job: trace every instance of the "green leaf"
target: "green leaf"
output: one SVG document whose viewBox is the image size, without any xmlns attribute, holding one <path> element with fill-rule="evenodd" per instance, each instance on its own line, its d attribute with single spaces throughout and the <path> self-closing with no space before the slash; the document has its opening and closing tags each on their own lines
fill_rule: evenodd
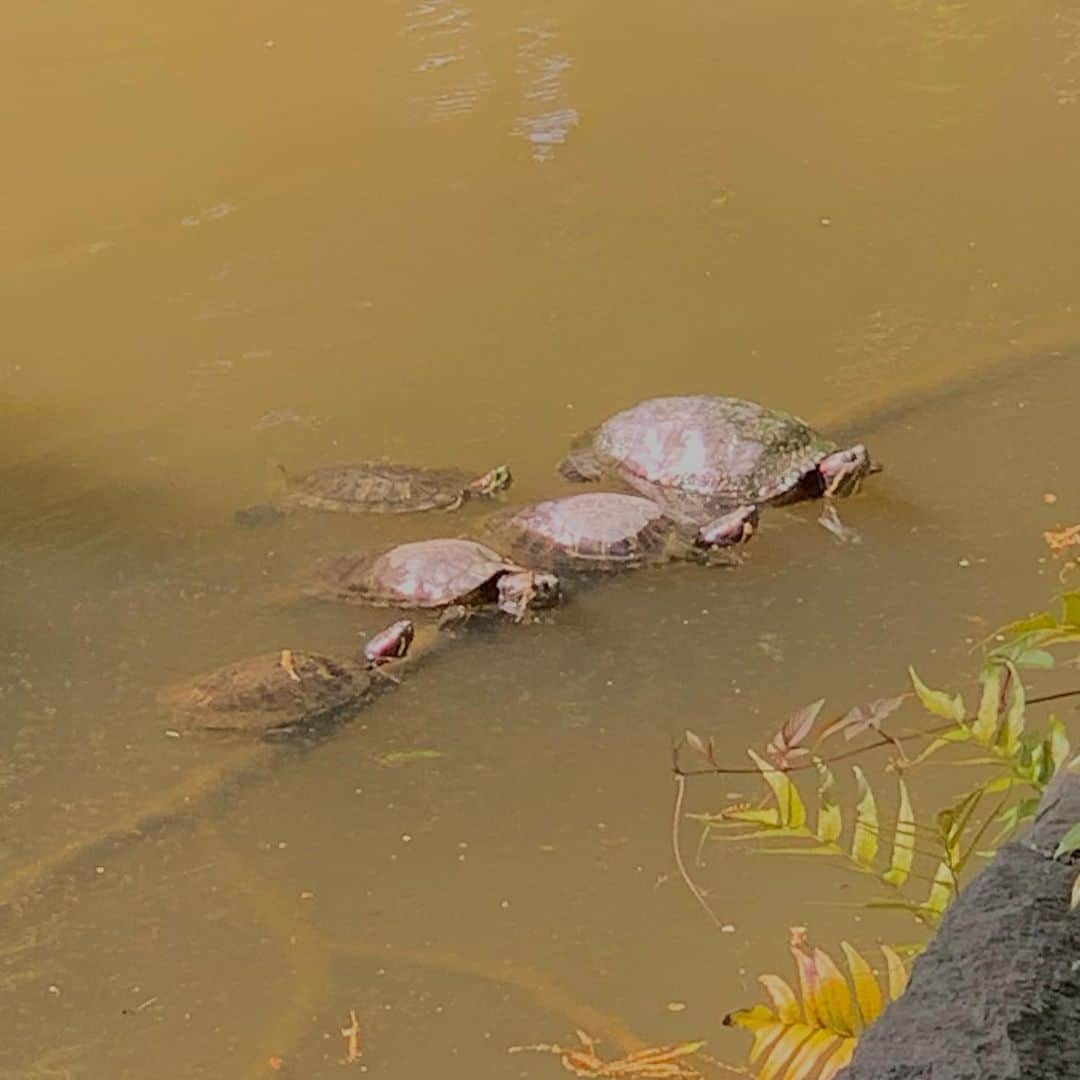
<svg viewBox="0 0 1080 1080">
<path fill-rule="evenodd" d="M 953 743 L 965 742 L 971 740 L 971 730 L 965 727 L 958 727 L 941 735 L 932 740 L 928 745 L 910 764 L 912 766 L 920 764 L 928 759 L 941 749 Z"/>
<path fill-rule="evenodd" d="M 770 826 L 780 828 L 780 816 L 775 807 L 768 808 L 757 808 L 731 809 L 724 812 L 723 822 L 712 822 L 709 824 L 742 823 Z"/>
<path fill-rule="evenodd" d="M 763 847 L 755 850 L 754 854 L 775 855 L 810 855 L 814 856 L 823 855 L 835 856 L 843 852 L 837 845 L 817 845 L 810 847 Z"/>
<path fill-rule="evenodd" d="M 376 763 L 385 766 L 397 766 L 425 760 L 433 760 L 443 757 L 442 752 L 435 749 L 417 748 L 408 750 L 393 751 L 375 758 Z"/>
<path fill-rule="evenodd" d="M 1070 752 L 1070 742 L 1064 726 L 1055 715 L 1051 715 L 1048 722 L 1048 734 L 1047 741 L 1052 768 L 1055 773 L 1060 769 Z"/>
<path fill-rule="evenodd" d="M 959 845 L 962 835 L 976 808 L 986 791 L 985 786 L 973 790 L 959 797 L 953 805 L 942 810 L 936 815 L 936 822 L 945 847 L 954 867 L 959 857 Z"/>
<path fill-rule="evenodd" d="M 841 946 L 847 961 L 863 1026 L 868 1026 L 877 1020 L 883 1010 L 884 1004 L 880 988 L 868 962 L 855 948 L 845 941 L 841 941 Z"/>
<path fill-rule="evenodd" d="M 997 635 L 1012 639 L 1028 634 L 1033 631 L 1057 629 L 1059 621 L 1050 613 L 1044 612 L 1003 626 L 997 631 Z"/>
<path fill-rule="evenodd" d="M 818 790 L 819 804 L 816 833 L 819 840 L 824 844 L 834 844 L 842 833 L 842 816 L 840 808 L 833 797 L 835 782 L 833 775 L 826 765 L 819 760 L 815 762 L 821 779 L 821 783 Z"/>
<path fill-rule="evenodd" d="M 1017 667 L 1044 670 L 1052 669 L 1055 665 L 1055 659 L 1051 653 L 1043 649 L 1033 648 L 1025 651 L 1015 658 L 1014 662 Z"/>
<path fill-rule="evenodd" d="M 1071 891 L 1070 906 L 1070 910 L 1075 910 L 1080 903 L 1080 874 L 1078 874 L 1075 880 Z"/>
<path fill-rule="evenodd" d="M 1054 859 L 1071 854 L 1080 848 L 1080 822 L 1072 826 L 1066 833 L 1057 846 L 1054 853 Z"/>
<path fill-rule="evenodd" d="M 950 904 L 955 894 L 956 889 L 954 875 L 948 862 L 944 860 L 938 865 L 928 897 L 923 906 L 924 910 L 928 912 L 935 917 L 940 917 Z"/>
<path fill-rule="evenodd" d="M 1025 726 L 1025 708 L 1026 700 L 1024 688 L 1020 679 L 1014 676 L 1011 683 L 1010 702 L 999 737 L 999 744 L 1004 753 L 1011 756 L 1015 753 Z"/>
<path fill-rule="evenodd" d="M 907 986 L 908 976 L 903 963 L 896 951 L 883 943 L 880 947 L 886 960 L 888 979 L 889 998 L 895 1002 L 904 992 Z"/>
<path fill-rule="evenodd" d="M 1070 626 L 1080 628 L 1080 591 L 1068 591 L 1061 596 L 1063 612 L 1061 621 Z"/>
<path fill-rule="evenodd" d="M 778 770 L 753 750 L 749 748 L 748 753 L 761 772 L 775 796 L 779 812 L 781 825 L 797 828 L 804 826 L 807 820 L 806 809 L 798 790 L 787 774 Z"/>
<path fill-rule="evenodd" d="M 959 694 L 952 697 L 942 691 L 932 690 L 924 684 L 915 671 L 913 667 L 908 668 L 913 685 L 920 700 L 928 712 L 959 724 L 964 721 L 966 713 L 962 698 Z"/>
<path fill-rule="evenodd" d="M 867 868 L 872 868 L 878 849 L 879 822 L 875 798 L 863 772 L 858 766 L 854 766 L 853 771 L 856 777 L 858 797 L 856 808 L 856 820 L 853 834 L 851 854 L 856 863 Z"/>
<path fill-rule="evenodd" d="M 995 820 L 1002 823 L 1001 829 L 991 842 L 989 853 L 980 852 L 981 855 L 996 853 L 997 848 L 1014 833 L 1021 823 L 1033 817 L 1038 807 L 1040 800 L 1037 796 L 1019 800 L 996 816 Z"/>
<path fill-rule="evenodd" d="M 973 737 L 982 745 L 990 745 L 997 730 L 1002 677 L 1002 669 L 1000 665 L 994 664 L 985 670 L 981 678 L 982 692 L 976 720 L 971 729 Z"/>
<path fill-rule="evenodd" d="M 882 877 L 886 882 L 896 887 L 902 886 L 909 876 L 913 862 L 915 842 L 915 831 L 914 816 L 906 783 L 901 775 L 899 779 L 899 804 L 896 829 L 894 835 L 890 867 Z"/>
</svg>

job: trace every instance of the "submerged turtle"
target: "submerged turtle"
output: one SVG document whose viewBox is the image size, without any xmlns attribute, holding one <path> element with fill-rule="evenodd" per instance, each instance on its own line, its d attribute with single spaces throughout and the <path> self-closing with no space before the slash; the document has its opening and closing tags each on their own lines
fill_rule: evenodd
<svg viewBox="0 0 1080 1080">
<path fill-rule="evenodd" d="M 351 464 L 321 466 L 295 476 L 286 475 L 286 491 L 276 505 L 257 505 L 238 510 L 237 517 L 242 524 L 256 525 L 275 519 L 288 510 L 302 508 L 339 512 L 396 514 L 436 510 L 456 510 L 471 498 L 489 497 L 507 488 L 513 479 L 505 464 L 478 475 L 455 468 L 429 468 L 382 461 L 368 461 Z"/>
<path fill-rule="evenodd" d="M 597 492 L 558 498 L 494 516 L 488 528 L 505 539 L 507 546 L 534 564 L 576 569 L 615 570 L 685 558 L 707 559 L 710 552 L 748 541 L 757 524 L 757 510 L 752 504 L 734 509 L 700 528 L 685 527 L 666 515 L 655 502 L 640 496 L 621 493 Z"/>
<path fill-rule="evenodd" d="M 700 395 L 649 399 L 618 413 L 578 438 L 558 469 L 566 479 L 591 482 L 611 474 L 659 503 L 667 512 L 699 523 L 710 519 L 725 508 L 749 504 L 760 506 L 823 496 L 846 496 L 858 490 L 864 477 L 873 470 L 867 449 L 861 444 L 842 450 L 791 414 L 735 398 Z"/>
<path fill-rule="evenodd" d="M 346 709 L 366 700 L 376 688 L 384 687 L 391 676 L 379 676 L 375 669 L 393 659 L 404 657 L 414 637 L 413 622 L 401 619 L 369 640 L 360 659 L 340 661 L 318 654 L 286 649 L 242 660 L 209 673 L 183 681 L 160 692 L 159 703 L 184 724 L 209 730 L 258 731 L 280 731 L 330 720 Z"/>
<path fill-rule="evenodd" d="M 381 552 L 346 556 L 337 559 L 312 590 L 313 595 L 377 605 L 422 608 L 477 607 L 492 604 L 521 621 L 528 609 L 550 606 L 559 600 L 559 580 L 552 574 L 531 570 L 510 561 L 484 545 L 473 540 L 445 538 L 402 544 Z"/>
</svg>

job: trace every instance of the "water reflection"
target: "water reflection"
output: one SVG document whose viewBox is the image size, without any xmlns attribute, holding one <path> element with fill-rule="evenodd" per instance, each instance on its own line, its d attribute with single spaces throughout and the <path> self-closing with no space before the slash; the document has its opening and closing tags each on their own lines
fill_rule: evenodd
<svg viewBox="0 0 1080 1080">
<path fill-rule="evenodd" d="M 474 13 L 471 9 L 453 0 L 425 0 L 406 13 L 405 35 L 412 40 L 420 58 L 414 63 L 413 72 L 421 78 L 422 91 L 412 99 L 428 119 L 439 121 L 470 113 L 492 85 L 474 36 Z"/>
<path fill-rule="evenodd" d="M 484 98 L 501 94 L 514 114 L 509 134 L 528 143 L 533 161 L 547 161 L 580 123 L 580 110 L 570 102 L 566 79 L 576 64 L 562 39 L 560 22 L 552 16 L 532 10 L 522 11 L 513 21 L 511 78 L 497 80 L 485 58 L 484 33 L 488 28 L 473 9 L 455 0 L 425 0 L 405 13 L 404 35 L 413 45 L 412 84 L 417 90 L 410 99 L 426 120 L 441 121 L 473 114 Z M 496 36 L 491 59 L 497 69 L 500 55 L 506 55 L 506 46 Z"/>
<path fill-rule="evenodd" d="M 565 85 L 565 75 L 573 68 L 573 60 L 560 46 L 558 30 L 554 22 L 534 16 L 519 30 L 515 72 L 522 84 L 520 112 L 513 125 L 512 134 L 525 139 L 532 145 L 531 156 L 535 161 L 545 161 L 552 157 L 557 146 L 566 142 L 569 132 L 581 122 L 578 110 L 569 105 Z"/>
</svg>

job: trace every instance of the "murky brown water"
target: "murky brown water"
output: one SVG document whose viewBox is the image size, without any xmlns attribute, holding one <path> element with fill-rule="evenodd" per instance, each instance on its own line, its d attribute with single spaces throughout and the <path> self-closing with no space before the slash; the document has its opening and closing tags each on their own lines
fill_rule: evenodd
<svg viewBox="0 0 1080 1080">
<path fill-rule="evenodd" d="M 552 468 L 573 433 L 643 395 L 703 390 L 752 396 L 865 438 L 889 467 L 845 512 L 866 542 L 841 549 L 801 511 L 773 517 L 738 574 L 679 568 L 606 581 L 532 627 L 472 636 L 320 747 L 280 749 L 267 766 L 136 841 L 99 849 L 0 914 L 0 1073 L 114 1078 L 273 1076 L 338 1076 L 349 1008 L 362 1018 L 368 1071 L 379 1076 L 558 1076 L 555 1060 L 505 1055 L 510 1044 L 565 1037 L 580 1023 L 618 1040 L 706 1037 L 718 1055 L 739 1060 L 745 1041 L 718 1028 L 721 1012 L 754 999 L 753 975 L 782 963 L 786 926 L 807 921 L 823 941 L 871 942 L 878 924 L 820 901 L 856 898 L 823 869 L 711 849 L 700 879 L 734 934 L 714 932 L 671 872 L 669 737 L 688 726 L 713 733 L 731 761 L 795 706 L 823 694 L 844 705 L 899 688 L 909 659 L 939 677 L 969 665 L 966 638 L 1052 594 L 1056 581 L 1039 561 L 1040 529 L 1080 517 L 1074 487 L 1080 279 L 1080 7 L 997 3 L 580 5 L 378 1 L 366 4 L 22 5 L 7 15 L 3 288 L 7 345 L 0 359 L 1 572 L 0 877 L 106 828 L 233 751 L 216 741 L 167 739 L 152 697 L 161 682 L 269 647 L 351 648 L 380 618 L 355 611 L 285 609 L 266 600 L 311 559 L 359 545 L 476 524 L 476 517 L 398 521 L 297 517 L 264 532 L 238 530 L 232 509 L 266 496 L 273 468 L 385 454 L 409 461 L 513 465 L 516 501 L 561 490 Z M 874 408 L 963 377 L 956 389 L 874 421 Z M 718 805 L 731 784 L 690 790 L 695 809 Z M 420 748 L 442 755 L 393 768 L 384 755 Z"/>
</svg>

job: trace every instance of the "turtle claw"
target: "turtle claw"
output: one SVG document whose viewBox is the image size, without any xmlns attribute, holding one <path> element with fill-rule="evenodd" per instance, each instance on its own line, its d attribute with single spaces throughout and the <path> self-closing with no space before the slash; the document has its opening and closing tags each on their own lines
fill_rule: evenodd
<svg viewBox="0 0 1080 1080">
<path fill-rule="evenodd" d="M 472 614 L 466 606 L 461 604 L 455 604 L 447 607 L 443 610 L 438 619 L 437 628 L 440 631 L 451 629 L 463 624 L 469 620 Z"/>
</svg>

